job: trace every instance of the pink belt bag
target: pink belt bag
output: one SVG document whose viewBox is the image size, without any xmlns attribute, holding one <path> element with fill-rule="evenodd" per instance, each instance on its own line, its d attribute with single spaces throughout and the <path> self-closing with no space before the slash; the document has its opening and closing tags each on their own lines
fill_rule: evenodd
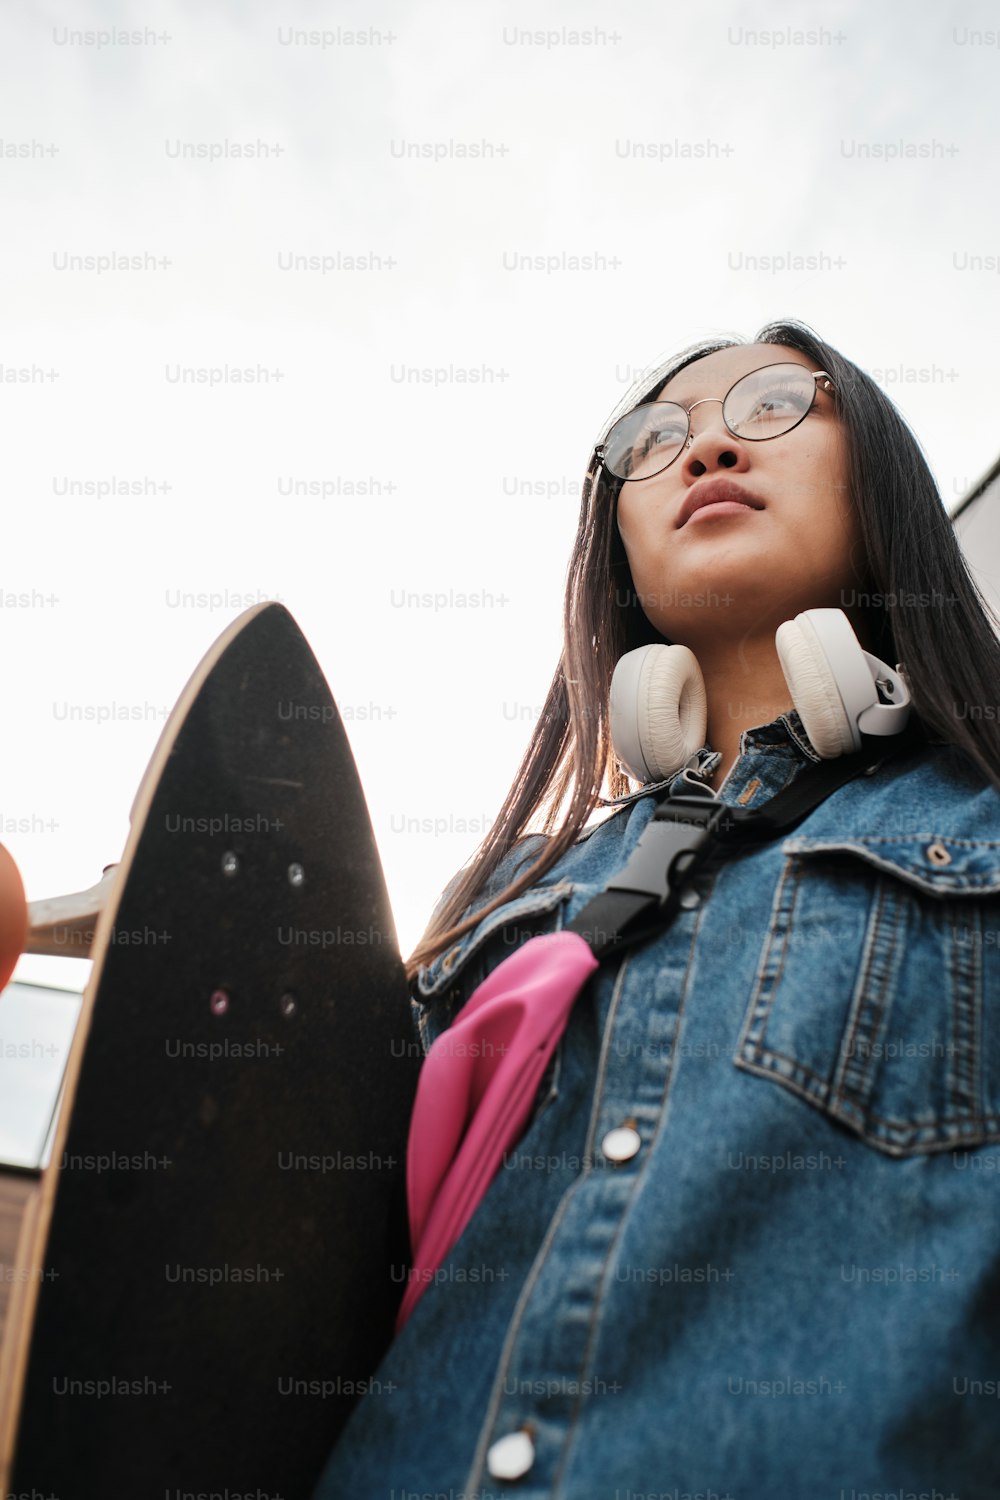
<svg viewBox="0 0 1000 1500">
<path fill-rule="evenodd" d="M 668 926 L 677 912 L 683 886 L 719 845 L 771 839 L 795 826 L 840 785 L 877 767 L 889 754 L 913 745 L 916 735 L 906 730 L 888 748 L 884 739 L 837 760 L 812 763 L 761 809 L 734 808 L 699 795 L 663 796 L 624 867 L 563 931 L 531 938 L 495 968 L 470 996 L 453 1025 L 436 1039 L 422 1063 L 408 1137 L 407 1192 L 413 1263 L 396 1321 L 398 1334 L 470 1219 L 505 1158 L 523 1135 L 541 1078 L 565 1028 L 575 999 L 605 957 L 620 954 Z"/>
</svg>

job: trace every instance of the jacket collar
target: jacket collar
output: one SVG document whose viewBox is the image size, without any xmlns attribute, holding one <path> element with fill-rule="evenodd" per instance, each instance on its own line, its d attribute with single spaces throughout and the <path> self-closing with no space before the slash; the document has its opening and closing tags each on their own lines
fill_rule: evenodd
<svg viewBox="0 0 1000 1500">
<path fill-rule="evenodd" d="M 802 765 L 822 760 L 810 741 L 797 710 L 793 709 L 781 714 L 767 724 L 746 729 L 741 733 L 740 754 L 726 782 L 741 769 L 741 761 L 746 757 L 764 756 L 771 760 L 786 761 L 786 784 Z M 721 760 L 721 753 L 706 745 L 697 751 L 680 771 L 668 778 L 644 784 L 641 788 L 616 799 L 598 799 L 598 807 L 619 808 L 661 789 L 669 788 L 673 794 L 703 792 L 709 796 L 717 795 L 707 784 L 706 778 L 714 773 Z"/>
</svg>

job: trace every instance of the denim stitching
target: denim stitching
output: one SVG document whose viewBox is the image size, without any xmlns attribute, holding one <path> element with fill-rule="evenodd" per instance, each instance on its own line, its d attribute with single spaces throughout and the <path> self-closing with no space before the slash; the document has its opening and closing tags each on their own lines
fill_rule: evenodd
<svg viewBox="0 0 1000 1500">
<path fill-rule="evenodd" d="M 864 1054 L 855 1045 L 854 1056 L 865 1060 L 858 1078 L 849 1080 L 846 1064 L 837 1069 L 832 1082 L 801 1061 L 766 1045 L 767 1030 L 782 979 L 804 866 L 790 850 L 777 887 L 768 928 L 742 1030 L 732 1060 L 735 1065 L 788 1088 L 832 1119 L 846 1125 L 864 1141 L 891 1155 L 900 1156 L 968 1142 L 970 1137 L 992 1139 L 1000 1132 L 1000 1116 L 985 1112 L 983 1094 L 966 1077 L 963 1118 L 944 1115 L 935 1121 L 903 1120 L 882 1115 L 872 1107 L 874 1050 L 868 1045 Z M 869 918 L 857 995 L 840 1044 L 846 1058 L 862 1034 L 869 1040 L 884 1029 L 882 1023 L 891 1010 L 886 997 L 895 992 L 889 982 L 895 966 L 906 901 L 879 875 Z M 982 987 L 980 954 L 969 959 L 976 972 L 968 974 L 965 1031 L 971 1027 L 972 1041 L 962 1052 L 964 1073 L 979 1069 L 982 1060 L 978 1032 Z M 946 945 L 954 994 L 959 987 L 954 968 L 957 944 Z M 840 846 L 838 852 L 857 852 L 853 846 Z M 890 873 L 899 878 L 898 867 L 890 866 Z M 974 911 L 978 931 L 981 924 L 978 910 Z"/>
<path fill-rule="evenodd" d="M 1000 852 L 1000 840 L 979 840 L 963 839 L 935 832 L 917 832 L 901 835 L 855 835 L 849 840 L 834 845 L 831 840 L 803 838 L 789 841 L 793 848 L 792 852 L 811 852 L 831 847 L 853 849 L 858 845 L 901 843 L 911 844 L 942 841 L 952 845 L 977 849 L 990 849 Z"/>
<path fill-rule="evenodd" d="M 834 1075 L 832 1097 L 836 1105 L 849 1105 L 864 1114 L 874 1088 L 875 1042 L 885 1029 L 884 1023 L 891 1006 L 886 996 L 892 994 L 890 980 L 895 977 L 900 911 L 894 895 L 882 877 L 877 877 L 869 908 L 869 915 L 855 1000 L 841 1044 L 842 1060 Z"/>
<path fill-rule="evenodd" d="M 863 1110 L 847 1099 L 831 1100 L 829 1083 L 807 1065 L 780 1052 L 765 1049 L 761 1052 L 759 1064 L 732 1059 L 749 1070 L 757 1071 L 788 1085 L 831 1115 L 843 1114 L 845 1118 L 857 1119 L 862 1126 L 871 1121 L 874 1125 L 873 1136 L 880 1128 L 886 1137 L 893 1133 L 935 1132 L 943 1139 L 970 1126 L 980 1131 L 1000 1129 L 1000 1115 L 983 1112 L 965 1120 L 912 1121 L 883 1116 L 873 1109 Z M 786 1063 L 795 1074 L 807 1075 L 817 1086 L 812 1089 L 771 1065 Z"/>
<path fill-rule="evenodd" d="M 439 986 L 441 979 L 451 979 L 466 962 L 497 929 L 522 918 L 547 914 L 553 910 L 575 890 L 574 883 L 568 880 L 561 880 L 552 886 L 538 887 L 539 894 L 544 889 L 545 899 L 534 896 L 530 901 L 531 890 L 498 908 L 485 919 L 482 929 L 473 928 L 456 943 L 459 949 L 454 962 L 446 971 L 443 966 L 443 961 L 450 949 L 438 956 L 426 970 L 421 970 L 418 979 L 418 988 L 422 998 L 433 999 L 441 994 Z M 422 980 L 430 981 L 427 988 L 423 987 Z"/>
<path fill-rule="evenodd" d="M 950 1109 L 954 1113 L 974 1119 L 980 1106 L 979 1083 L 982 1063 L 980 1023 L 985 995 L 981 962 L 981 946 L 975 942 L 971 947 L 945 939 L 952 1003 L 949 1009 L 949 1036 L 952 1046 L 947 1068 L 947 1086 Z M 981 914 L 977 906 L 970 915 L 975 925 L 976 936 L 981 938 Z M 950 907 L 943 913 L 946 933 L 951 912 Z"/>
<path fill-rule="evenodd" d="M 800 840 L 786 842 L 783 846 L 785 854 L 808 857 L 818 853 L 840 852 L 852 854 L 938 899 L 944 899 L 949 895 L 985 893 L 989 894 L 1000 891 L 1000 868 L 995 867 L 981 875 L 968 873 L 958 876 L 942 867 L 929 867 L 926 871 L 880 858 L 873 844 L 905 844 L 911 847 L 919 843 L 944 840 L 953 847 L 966 847 L 972 850 L 1000 851 L 1000 842 L 961 840 L 936 834 L 916 834 L 908 836 L 881 837 L 875 842 L 859 837 L 849 842 L 805 844 Z"/>
<path fill-rule="evenodd" d="M 757 967 L 754 984 L 741 1033 L 737 1043 L 736 1057 L 751 1055 L 752 1059 L 762 1054 L 762 1041 L 774 993 L 783 971 L 789 931 L 800 877 L 797 861 L 790 859 L 785 862 L 775 894 L 767 933 Z M 770 972 L 776 960 L 778 964 L 777 973 Z"/>
<path fill-rule="evenodd" d="M 946 1148 L 963 1142 L 981 1144 L 1000 1138 L 1000 1115 L 983 1114 L 974 1119 L 951 1123 L 917 1124 L 888 1120 L 871 1110 L 866 1117 L 848 1105 L 838 1113 L 822 1096 L 825 1085 L 812 1070 L 777 1053 L 763 1052 L 760 1062 L 749 1062 L 736 1056 L 732 1060 L 734 1065 L 771 1082 L 777 1082 L 809 1103 L 828 1119 L 845 1124 L 858 1139 L 876 1147 L 887 1154 L 899 1157 Z M 815 1092 L 770 1065 L 778 1061 L 790 1062 L 799 1071 L 816 1079 L 819 1086 Z M 865 1130 L 873 1122 L 877 1122 L 875 1129 Z M 893 1135 L 906 1137 L 901 1141 L 893 1139 Z"/>
</svg>

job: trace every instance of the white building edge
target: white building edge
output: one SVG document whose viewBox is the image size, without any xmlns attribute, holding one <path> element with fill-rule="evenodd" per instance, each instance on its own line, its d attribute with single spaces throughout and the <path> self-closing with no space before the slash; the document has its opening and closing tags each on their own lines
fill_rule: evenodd
<svg viewBox="0 0 1000 1500">
<path fill-rule="evenodd" d="M 974 579 L 996 614 L 1000 619 L 1000 457 L 994 464 L 958 503 L 951 515 L 962 548 Z"/>
</svg>

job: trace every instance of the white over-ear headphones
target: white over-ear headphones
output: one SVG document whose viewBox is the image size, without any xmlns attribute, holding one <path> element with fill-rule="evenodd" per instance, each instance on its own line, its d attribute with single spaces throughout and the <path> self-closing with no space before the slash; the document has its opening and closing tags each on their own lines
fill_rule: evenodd
<svg viewBox="0 0 1000 1500">
<path fill-rule="evenodd" d="M 862 749 L 862 734 L 885 736 L 902 732 L 909 716 L 911 699 L 901 663 L 892 671 L 885 662 L 863 650 L 845 613 L 836 607 L 807 610 L 780 625 L 774 638 L 780 662 L 794 704 L 814 750 L 824 760 Z M 685 646 L 653 643 L 626 653 L 615 667 L 610 692 L 612 748 L 630 775 L 644 783 L 663 780 L 677 773 L 706 742 L 707 704 L 704 680 L 694 653 Z"/>
</svg>

